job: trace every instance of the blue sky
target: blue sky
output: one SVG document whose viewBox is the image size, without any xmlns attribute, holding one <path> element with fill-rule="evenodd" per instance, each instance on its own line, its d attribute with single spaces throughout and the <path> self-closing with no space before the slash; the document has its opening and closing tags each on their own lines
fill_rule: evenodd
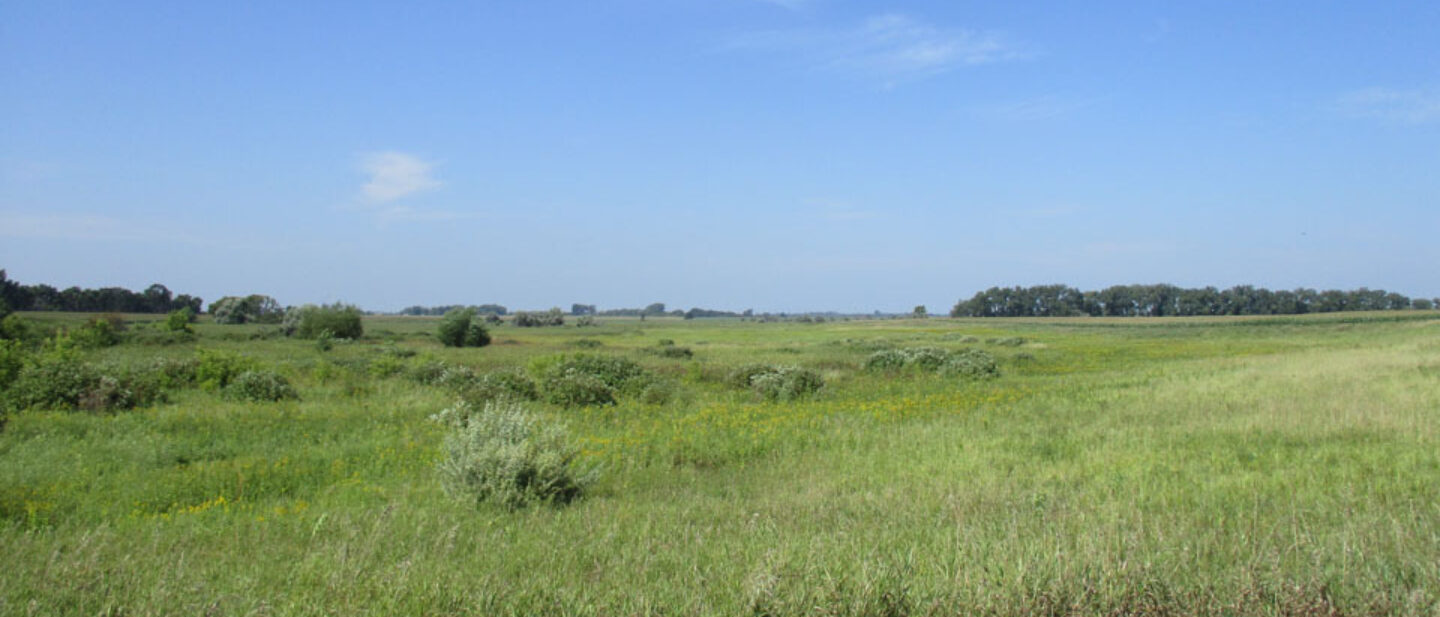
<svg viewBox="0 0 1440 617">
<path fill-rule="evenodd" d="M 143 288 L 154 281 L 205 298 L 263 292 L 286 304 L 345 300 L 376 311 L 435 304 L 497 302 L 515 308 L 567 307 L 575 301 L 613 309 L 664 301 L 673 308 L 889 311 L 925 304 L 935 313 L 987 286 L 1062 282 L 1089 289 L 1122 283 L 1388 289 L 1426 298 L 1440 295 L 1440 3 L 846 2 L 827 0 L 618 0 L 610 2 L 321 3 L 81 3 L 20 1 L 0 4 L 0 264 L 22 283 Z"/>
</svg>

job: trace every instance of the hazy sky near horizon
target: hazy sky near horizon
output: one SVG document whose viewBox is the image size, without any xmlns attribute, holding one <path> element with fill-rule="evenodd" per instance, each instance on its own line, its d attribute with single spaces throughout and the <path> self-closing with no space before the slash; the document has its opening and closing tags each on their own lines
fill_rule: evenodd
<svg viewBox="0 0 1440 617">
<path fill-rule="evenodd" d="M 0 267 L 22 283 L 143 288 L 153 282 L 206 298 L 264 292 L 287 304 L 344 300 L 375 311 L 414 305 L 498 303 L 514 308 L 667 305 L 741 310 L 942 311 L 986 286 L 1067 283 L 1088 290 L 1119 283 L 1330 288 L 1380 287 L 1423 298 L 1440 293 L 1440 3 L 846 2 L 835 0 L 619 0 L 600 2 L 79 2 L 19 0 L 0 4 Z"/>
</svg>

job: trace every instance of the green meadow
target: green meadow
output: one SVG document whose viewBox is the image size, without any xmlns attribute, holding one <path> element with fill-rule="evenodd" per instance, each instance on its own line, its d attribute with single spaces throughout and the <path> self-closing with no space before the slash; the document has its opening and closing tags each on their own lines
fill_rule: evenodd
<svg viewBox="0 0 1440 617">
<path fill-rule="evenodd" d="M 161 401 L 121 411 L 27 410 L 12 414 L 0 435 L 0 615 L 1440 615 L 1440 312 L 1408 311 L 1282 317 L 857 320 L 817 323 L 601 318 L 595 327 L 491 327 L 488 347 L 447 349 L 434 339 L 439 318 L 365 317 L 363 338 L 322 345 L 275 335 L 275 326 L 198 324 L 195 340 L 144 345 L 140 338 L 80 353 L 94 366 L 143 366 L 221 352 L 285 377 L 299 398 L 252 402 L 194 385 L 170 387 Z M 575 501 L 512 508 L 453 497 L 438 476 L 447 427 L 431 417 L 456 403 L 456 392 L 418 377 L 429 367 L 536 370 L 558 354 L 624 357 L 641 365 L 659 394 L 623 396 L 610 405 L 524 404 L 546 422 L 564 425 L 594 483 Z M 877 350 L 922 348 L 984 351 L 995 359 L 999 376 L 971 379 L 929 371 L 866 369 Z M 734 384 L 733 371 L 749 363 L 808 368 L 824 380 L 818 393 L 773 400 Z M 40 325 L 79 325 L 85 316 L 28 313 Z M 131 315 L 126 336 L 158 327 L 157 316 Z"/>
</svg>

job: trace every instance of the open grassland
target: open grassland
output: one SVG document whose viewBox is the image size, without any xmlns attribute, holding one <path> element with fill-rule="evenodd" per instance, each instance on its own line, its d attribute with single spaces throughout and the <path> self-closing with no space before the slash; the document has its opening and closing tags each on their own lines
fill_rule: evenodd
<svg viewBox="0 0 1440 617">
<path fill-rule="evenodd" d="M 301 399 L 274 403 L 240 403 L 197 388 L 176 390 L 163 405 L 111 413 L 28 411 L 14 416 L 0 435 L 0 614 L 184 615 L 587 615 L 1440 614 L 1440 313 L 1415 312 L 1271 318 L 842 321 L 819 324 L 614 319 L 592 328 L 494 328 L 492 346 L 450 350 L 433 341 L 435 318 L 366 318 L 366 338 L 322 351 L 310 342 L 267 336 L 267 327 L 201 324 L 197 342 L 162 346 L 128 344 L 90 352 L 91 361 L 121 365 L 194 356 L 197 348 L 239 352 L 291 379 Z M 571 429 L 586 462 L 603 467 L 601 481 L 576 503 L 513 511 L 450 499 L 435 474 L 445 428 L 427 418 L 453 403 L 451 393 L 406 377 L 435 359 L 485 372 L 561 352 L 617 355 L 635 359 L 674 388 L 667 401 L 582 408 L 530 404 Z M 983 348 L 999 358 L 999 378 L 967 382 L 930 373 L 864 371 L 865 358 L 876 349 L 912 347 Z M 819 371 L 827 384 L 815 397 L 769 402 L 725 382 L 735 366 L 755 362 L 796 365 Z M 669 358 L 652 352 L 662 338 L 693 351 L 692 358 Z"/>
</svg>

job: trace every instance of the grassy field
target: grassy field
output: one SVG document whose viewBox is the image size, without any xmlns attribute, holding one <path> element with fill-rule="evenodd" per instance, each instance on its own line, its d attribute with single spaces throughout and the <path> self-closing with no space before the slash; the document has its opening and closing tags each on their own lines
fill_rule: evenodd
<svg viewBox="0 0 1440 617">
<path fill-rule="evenodd" d="M 266 327 L 200 324 L 197 342 L 166 345 L 125 344 L 86 353 L 96 364 L 135 365 L 158 357 L 191 358 L 201 349 L 232 350 L 289 378 L 301 399 L 274 403 L 238 402 L 196 387 L 175 389 L 164 404 L 120 412 L 25 411 L 0 432 L 0 615 L 975 615 L 980 614 L 1437 615 L 1440 605 L 1440 312 L 1412 312 L 1268 318 L 834 321 L 820 324 L 611 319 L 594 328 L 494 328 L 492 346 L 450 350 L 433 341 L 435 318 L 367 317 L 365 338 L 322 351 L 313 343 L 269 336 Z M 569 409 L 536 402 L 532 408 L 566 425 L 602 479 L 578 502 L 513 510 L 450 499 L 436 475 L 445 427 L 427 418 L 453 403 L 453 394 L 406 376 L 433 360 L 485 370 L 521 366 L 552 353 L 614 354 L 637 360 L 673 390 L 667 401 Z M 1000 377 L 970 382 L 929 373 L 863 371 L 866 356 L 879 348 L 982 348 L 999 359 Z M 772 403 L 726 383 L 732 368 L 754 361 L 818 370 L 827 385 L 810 399 Z M 651 352 L 663 338 L 694 352 L 674 360 Z M 40 323 L 76 322 L 76 315 L 35 314 Z"/>
</svg>

